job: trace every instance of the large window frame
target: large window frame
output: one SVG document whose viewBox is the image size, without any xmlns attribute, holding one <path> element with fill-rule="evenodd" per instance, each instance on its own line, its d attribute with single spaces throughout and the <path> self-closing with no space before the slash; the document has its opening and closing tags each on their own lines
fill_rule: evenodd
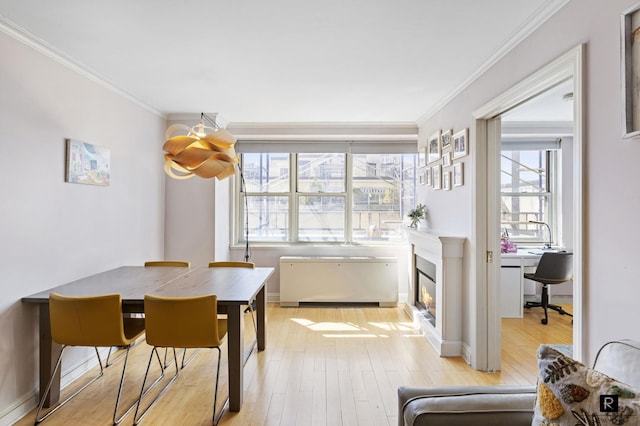
<svg viewBox="0 0 640 426">
<path fill-rule="evenodd" d="M 501 151 L 536 153 L 540 156 L 539 170 L 535 170 L 509 158 L 514 168 L 510 171 L 504 170 L 501 166 L 501 177 L 508 173 L 516 180 L 526 181 L 518 175 L 514 176 L 517 168 L 525 169 L 525 172 L 537 173 L 539 179 L 537 183 L 527 182 L 531 186 L 538 186 L 539 189 L 501 191 L 501 229 L 508 234 L 510 240 L 524 246 L 533 246 L 542 245 L 549 242 L 553 245 L 558 245 L 562 238 L 559 227 L 559 202 L 558 198 L 559 186 L 559 145 L 550 147 L 548 143 L 538 143 L 528 144 L 523 148 L 515 148 L 518 142 L 504 145 Z M 517 213 L 513 212 L 513 206 L 517 203 L 525 204 L 527 200 L 531 204 L 538 204 L 538 208 L 523 211 L 518 208 Z M 510 212 L 504 211 L 507 205 L 512 207 Z M 544 222 L 549 228 L 541 224 L 534 222 Z M 501 158 L 505 159 L 508 157 L 503 154 Z M 505 201 L 511 198 L 511 204 Z M 559 140 L 553 143 L 559 144 Z"/>
<path fill-rule="evenodd" d="M 387 244 L 402 241 L 401 234 L 402 221 L 414 203 L 417 193 L 416 181 L 419 170 L 417 149 L 412 144 L 413 152 L 396 152 L 392 149 L 385 153 L 381 146 L 368 154 L 391 155 L 401 155 L 401 163 L 404 167 L 406 162 L 410 162 L 401 172 L 400 180 L 395 184 L 409 186 L 411 200 L 407 202 L 399 201 L 400 217 L 395 225 L 398 229 L 397 238 L 385 239 L 380 237 L 380 233 L 371 232 L 363 238 L 361 229 L 354 233 L 354 170 L 354 156 L 364 153 L 334 152 L 330 154 L 344 155 L 344 191 L 323 192 L 303 191 L 298 187 L 298 170 L 299 158 L 310 153 L 317 154 L 308 149 L 297 152 L 285 153 L 272 149 L 272 154 L 289 155 L 288 191 L 271 192 L 265 191 L 247 190 L 240 176 L 236 179 L 236 187 L 234 191 L 234 231 L 233 240 L 235 244 L 245 244 L 247 239 L 246 229 L 247 219 L 245 209 L 253 197 L 254 201 L 260 197 L 286 197 L 288 207 L 287 230 L 276 237 L 255 238 L 255 235 L 249 235 L 250 244 L 263 245 L 332 244 Z M 342 220 L 344 227 L 343 238 L 312 239 L 300 234 L 300 206 L 306 197 L 331 197 L 344 200 L 344 208 Z M 372 179 L 383 179 L 385 176 L 377 176 L 377 171 L 369 170 L 365 173 Z M 240 154 L 242 170 L 245 153 L 241 151 Z M 249 153 L 265 155 L 270 154 L 254 150 Z M 384 167 L 389 168 L 388 164 L 379 164 L 380 170 Z"/>
</svg>

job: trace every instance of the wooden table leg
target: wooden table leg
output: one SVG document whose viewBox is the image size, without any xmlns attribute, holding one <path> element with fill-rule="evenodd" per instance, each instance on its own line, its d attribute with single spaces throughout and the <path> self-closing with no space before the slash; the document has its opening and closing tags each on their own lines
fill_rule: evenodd
<svg viewBox="0 0 640 426">
<path fill-rule="evenodd" d="M 244 310 L 242 305 L 230 306 L 227 314 L 228 322 L 228 331 L 227 335 L 228 343 L 228 363 L 229 385 L 229 410 L 233 412 L 239 412 L 242 405 L 243 399 L 243 375 L 244 353 L 244 318 L 243 316 Z"/>
<path fill-rule="evenodd" d="M 41 303 L 39 306 L 39 342 L 40 346 L 39 357 L 39 391 L 38 398 L 41 398 L 44 391 L 50 378 L 56 362 L 62 348 L 60 344 L 53 342 L 51 335 L 51 331 L 49 309 L 48 303 Z M 60 395 L 60 368 L 54 377 L 49 394 L 45 400 L 44 407 L 50 407 L 54 405 L 59 401 Z"/>
<path fill-rule="evenodd" d="M 256 317 L 257 325 L 257 346 L 259 351 L 265 350 L 266 346 L 266 285 L 261 288 L 256 298 Z"/>
</svg>

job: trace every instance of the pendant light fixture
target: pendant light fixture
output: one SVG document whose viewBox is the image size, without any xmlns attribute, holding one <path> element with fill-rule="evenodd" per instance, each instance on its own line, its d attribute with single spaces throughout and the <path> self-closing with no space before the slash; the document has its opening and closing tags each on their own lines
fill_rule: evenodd
<svg viewBox="0 0 640 426">
<path fill-rule="evenodd" d="M 229 132 L 217 124 L 202 112 L 200 123 L 191 128 L 182 124 L 176 124 L 169 127 L 165 133 L 166 141 L 163 146 L 165 160 L 164 169 L 167 175 L 176 179 L 188 179 L 195 175 L 205 178 L 215 177 L 220 180 L 224 179 L 234 174 L 235 166 L 238 161 L 234 148 L 237 139 Z"/>
</svg>

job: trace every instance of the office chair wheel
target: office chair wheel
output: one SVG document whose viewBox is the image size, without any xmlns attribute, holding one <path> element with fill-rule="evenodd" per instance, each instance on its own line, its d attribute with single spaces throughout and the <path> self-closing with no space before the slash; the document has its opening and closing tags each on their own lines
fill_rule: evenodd
<svg viewBox="0 0 640 426">
<path fill-rule="evenodd" d="M 549 322 L 548 321 L 547 319 L 541 319 L 541 323 L 545 325 Z"/>
</svg>

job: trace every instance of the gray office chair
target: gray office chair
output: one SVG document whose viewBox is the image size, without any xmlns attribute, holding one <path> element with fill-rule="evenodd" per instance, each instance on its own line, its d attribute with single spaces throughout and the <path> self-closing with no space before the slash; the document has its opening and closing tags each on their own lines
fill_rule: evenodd
<svg viewBox="0 0 640 426">
<path fill-rule="evenodd" d="M 524 278 L 538 282 L 542 284 L 542 293 L 540 302 L 526 302 L 525 308 L 543 307 L 545 316 L 541 321 L 542 324 L 548 324 L 548 309 L 556 311 L 562 315 L 568 315 L 572 317 L 573 315 L 565 311 L 562 307 L 549 303 L 549 298 L 548 285 L 561 284 L 570 280 L 573 278 L 573 264 L 572 253 L 562 252 L 547 252 L 542 254 L 541 258 L 534 273 L 525 273 Z"/>
</svg>

